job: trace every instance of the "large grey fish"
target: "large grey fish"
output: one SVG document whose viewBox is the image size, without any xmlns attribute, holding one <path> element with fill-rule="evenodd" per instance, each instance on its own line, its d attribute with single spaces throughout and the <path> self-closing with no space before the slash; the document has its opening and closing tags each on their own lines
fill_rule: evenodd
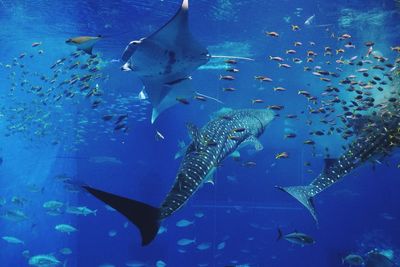
<svg viewBox="0 0 400 267">
<path fill-rule="evenodd" d="M 310 245 L 315 243 L 315 240 L 310 236 L 304 233 L 298 232 L 297 231 L 284 235 L 283 234 L 281 230 L 281 229 L 278 228 L 278 236 L 277 241 L 281 240 L 283 238 L 290 242 L 291 243 L 296 244 L 301 246 Z"/>
<path fill-rule="evenodd" d="M 86 186 L 83 186 L 88 192 L 120 212 L 139 228 L 142 239 L 142 245 L 148 245 L 156 236 L 162 220 L 171 215 L 183 206 L 187 201 L 205 181 L 209 180 L 217 166 L 229 155 L 241 146 L 247 144 L 254 145 L 257 150 L 262 150 L 262 145 L 257 139 L 264 131 L 266 127 L 274 117 L 274 113 L 269 110 L 244 109 L 229 112 L 208 122 L 201 130 L 192 125 L 188 125 L 188 127 L 192 140 L 187 149 L 177 174 L 174 185 L 159 208 L 151 206 L 141 202 L 112 194 Z"/>
<path fill-rule="evenodd" d="M 393 148 L 398 147 L 400 143 L 400 118 L 396 113 L 388 112 L 382 112 L 375 117 L 364 122 L 360 129 L 360 133 L 345 152 L 337 159 L 325 159 L 325 167 L 322 173 L 307 186 L 276 187 L 283 191 L 287 192 L 304 205 L 309 211 L 318 224 L 317 217 L 313 201 L 313 197 L 320 193 L 332 185 L 339 181 L 353 170 L 368 161 L 380 159 L 390 154 Z"/>
<path fill-rule="evenodd" d="M 96 36 L 82 36 L 71 38 L 66 40 L 66 43 L 70 45 L 76 46 L 78 50 L 82 50 L 87 53 L 87 54 L 92 55 L 92 52 L 93 46 L 103 37 L 100 35 Z"/>
<path fill-rule="evenodd" d="M 377 250 L 373 250 L 367 254 L 367 257 L 365 265 L 367 267 L 393 267 L 398 266 L 390 258 L 378 251 Z"/>
</svg>

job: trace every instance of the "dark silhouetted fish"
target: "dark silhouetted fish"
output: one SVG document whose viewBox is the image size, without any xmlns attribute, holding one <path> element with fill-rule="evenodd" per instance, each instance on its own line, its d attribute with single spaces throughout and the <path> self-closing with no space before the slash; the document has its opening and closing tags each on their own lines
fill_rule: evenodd
<svg viewBox="0 0 400 267">
<path fill-rule="evenodd" d="M 112 194 L 92 188 L 88 186 L 83 186 L 88 192 L 120 212 L 139 228 L 142 238 L 142 245 L 147 245 L 154 239 L 160 226 L 160 221 L 171 215 L 176 211 L 181 208 L 203 183 L 209 181 L 212 177 L 213 173 L 223 160 L 240 146 L 248 144 L 254 145 L 257 150 L 262 150 L 262 145 L 257 139 L 264 131 L 266 127 L 274 117 L 274 113 L 269 110 L 244 109 L 244 110 L 229 111 L 225 116 L 220 116 L 212 120 L 208 123 L 200 130 L 191 124 L 187 126 L 192 137 L 192 141 L 187 149 L 176 177 L 174 185 L 159 208 L 151 206 L 141 202 Z M 233 141 L 230 137 L 233 133 L 234 129 L 244 128 L 244 131 L 234 133 L 236 137 Z M 207 145 L 213 141 L 213 146 Z"/>
<path fill-rule="evenodd" d="M 367 258 L 365 266 L 368 267 L 393 267 L 397 266 L 393 261 L 386 256 L 379 252 L 374 250 L 375 251 L 372 251 L 367 254 Z"/>
</svg>

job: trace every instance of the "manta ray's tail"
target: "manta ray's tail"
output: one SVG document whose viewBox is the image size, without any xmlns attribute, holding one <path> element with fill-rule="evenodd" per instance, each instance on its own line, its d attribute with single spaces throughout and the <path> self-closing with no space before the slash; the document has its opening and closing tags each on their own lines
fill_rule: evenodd
<svg viewBox="0 0 400 267">
<path fill-rule="evenodd" d="M 308 209 L 318 226 L 318 221 L 313 200 L 313 196 L 314 196 L 313 192 L 314 186 L 312 185 L 308 185 L 306 186 L 297 186 L 285 187 L 275 186 L 279 189 L 285 192 L 286 192 L 292 196 L 296 199 Z"/>
<path fill-rule="evenodd" d="M 141 202 L 116 195 L 92 188 L 88 186 L 82 186 L 85 190 L 108 205 L 120 212 L 122 214 L 138 227 L 140 231 L 142 239 L 142 246 L 148 245 L 156 236 L 158 232 L 160 225 L 160 216 L 159 209 Z"/>
<path fill-rule="evenodd" d="M 219 55 L 210 55 L 211 58 L 215 58 L 230 59 L 246 60 L 249 61 L 255 61 L 254 59 L 246 57 L 235 56 Z"/>
</svg>

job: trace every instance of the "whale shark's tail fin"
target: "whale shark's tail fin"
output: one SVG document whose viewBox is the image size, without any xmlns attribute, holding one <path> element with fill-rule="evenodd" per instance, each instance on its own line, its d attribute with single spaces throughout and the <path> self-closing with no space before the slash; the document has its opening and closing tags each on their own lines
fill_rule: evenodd
<svg viewBox="0 0 400 267">
<path fill-rule="evenodd" d="M 308 209 L 315 221 L 318 226 L 318 221 L 313 200 L 313 195 L 314 197 L 313 191 L 314 187 L 313 185 L 309 185 L 307 186 L 297 186 L 285 187 L 275 186 L 279 189 L 285 192 L 286 192 L 292 196 L 296 199 Z"/>
<path fill-rule="evenodd" d="M 141 202 L 116 195 L 92 188 L 88 186 L 82 186 L 85 190 L 108 205 L 112 207 L 118 211 L 122 214 L 138 227 L 140 231 L 142 239 L 142 246 L 148 245 L 156 236 L 160 226 L 160 216 L 159 209 Z"/>
</svg>

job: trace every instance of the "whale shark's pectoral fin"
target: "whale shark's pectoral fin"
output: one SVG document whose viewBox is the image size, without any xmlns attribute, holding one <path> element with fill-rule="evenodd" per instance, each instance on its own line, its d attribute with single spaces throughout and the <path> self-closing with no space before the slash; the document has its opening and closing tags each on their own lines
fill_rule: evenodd
<svg viewBox="0 0 400 267">
<path fill-rule="evenodd" d="M 239 151 L 237 150 L 236 150 L 232 152 L 229 156 L 233 158 L 240 158 L 241 155 Z"/>
<path fill-rule="evenodd" d="M 204 183 L 209 183 L 213 185 L 215 185 L 215 178 L 214 178 L 217 168 L 215 167 L 213 167 L 209 172 L 205 178 L 204 179 Z"/>
<path fill-rule="evenodd" d="M 239 148 L 242 148 L 249 145 L 254 146 L 254 147 L 257 151 L 261 151 L 263 149 L 263 145 L 260 142 L 255 136 L 252 135 L 247 138 L 240 144 Z"/>
<path fill-rule="evenodd" d="M 189 147 L 190 146 L 186 145 L 185 146 L 179 149 L 176 153 L 174 157 L 175 160 L 182 157 L 188 149 Z"/>
<path fill-rule="evenodd" d="M 276 188 L 288 193 L 296 199 L 309 210 L 317 225 L 318 225 L 318 221 L 316 212 L 313 200 L 314 193 L 313 193 L 315 189 L 313 185 L 309 185 L 307 186 L 298 186 L 284 187 L 276 186 Z"/>
</svg>

